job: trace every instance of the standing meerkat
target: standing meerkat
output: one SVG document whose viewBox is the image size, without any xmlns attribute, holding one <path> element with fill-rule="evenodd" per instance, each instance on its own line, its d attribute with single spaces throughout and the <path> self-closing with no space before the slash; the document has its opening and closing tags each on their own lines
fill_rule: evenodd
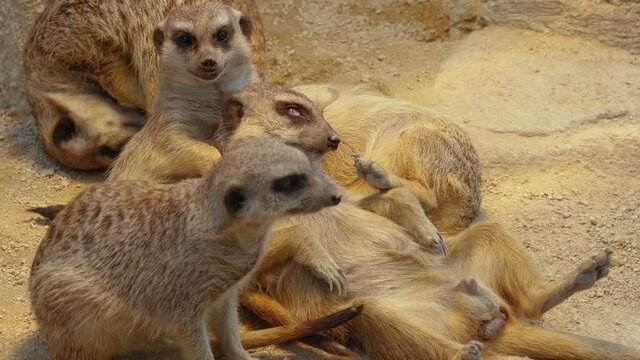
<svg viewBox="0 0 640 360">
<path fill-rule="evenodd" d="M 324 119 L 321 108 L 301 94 L 277 85 L 258 82 L 249 85 L 239 92 L 225 95 L 224 105 L 209 95 L 193 87 L 194 93 L 189 97 L 185 96 L 179 88 L 170 83 L 160 91 L 160 99 L 168 99 L 158 103 L 148 123 L 126 146 L 109 171 L 108 180 L 131 179 L 141 179 L 162 182 L 173 182 L 181 179 L 196 177 L 208 172 L 220 156 L 216 147 L 237 138 L 252 136 L 275 136 L 287 144 L 298 148 L 317 161 L 325 152 L 337 149 L 341 138 Z M 236 131 L 241 126 L 242 132 Z M 211 111 L 215 105 L 216 111 Z"/>
<path fill-rule="evenodd" d="M 45 149 L 55 160 L 68 167 L 85 170 L 106 168 L 118 154 L 122 147 L 142 126 L 145 120 L 139 109 L 149 111 L 157 96 L 158 84 L 159 57 L 154 46 L 154 29 L 170 12 L 183 6 L 218 2 L 207 0 L 124 0 L 87 0 L 83 1 L 51 0 L 34 24 L 26 41 L 23 54 L 26 93 L 38 125 L 39 138 Z M 223 0 L 222 2 L 242 12 L 242 28 L 250 39 L 253 59 L 261 76 L 265 72 L 265 51 L 263 27 L 254 0 Z M 191 15 L 205 23 L 207 13 Z"/>
<path fill-rule="evenodd" d="M 237 313 L 237 295 L 265 248 L 272 221 L 286 215 L 312 212 L 339 203 L 341 195 L 339 188 L 302 152 L 272 139 L 245 138 L 232 144 L 210 175 L 172 185 L 163 185 L 139 181 L 110 182 L 84 192 L 67 205 L 53 221 L 34 258 L 29 283 L 32 308 L 53 360 L 107 359 L 163 338 L 173 338 L 180 345 L 187 359 L 213 359 L 207 332 L 207 321 L 213 326 L 222 351 L 228 359 L 251 359 L 240 343 Z"/>
<path fill-rule="evenodd" d="M 242 14 L 220 3 L 204 3 L 199 5 L 185 6 L 173 11 L 156 29 L 154 40 L 161 57 L 158 100 L 153 106 L 147 124 L 126 145 L 109 170 L 108 179 L 150 180 L 166 182 L 201 176 L 207 173 L 220 155 L 217 149 L 207 143 L 218 126 L 221 117 L 223 93 L 229 91 L 237 91 L 256 79 L 255 70 L 251 62 L 248 40 L 249 30 L 244 27 Z"/>
</svg>

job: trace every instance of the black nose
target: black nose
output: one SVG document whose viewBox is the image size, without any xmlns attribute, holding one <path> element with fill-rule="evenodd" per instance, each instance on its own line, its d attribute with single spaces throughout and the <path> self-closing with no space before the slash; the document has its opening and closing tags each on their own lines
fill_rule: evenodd
<svg viewBox="0 0 640 360">
<path fill-rule="evenodd" d="M 339 195 L 333 195 L 331 198 L 331 200 L 334 206 L 335 205 L 336 205 L 340 203 L 341 201 L 341 196 Z"/>
<path fill-rule="evenodd" d="M 217 65 L 215 61 L 212 59 L 206 59 L 202 61 L 201 66 L 204 71 L 211 71 L 215 70 Z"/>
<path fill-rule="evenodd" d="M 341 141 L 339 136 L 337 135 L 332 135 L 327 138 L 327 145 L 330 149 L 335 150 L 337 149 L 340 142 Z"/>
</svg>

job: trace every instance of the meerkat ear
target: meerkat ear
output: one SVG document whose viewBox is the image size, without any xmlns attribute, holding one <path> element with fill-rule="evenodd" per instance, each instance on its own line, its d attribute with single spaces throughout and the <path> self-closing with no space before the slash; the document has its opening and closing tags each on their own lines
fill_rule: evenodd
<svg viewBox="0 0 640 360">
<path fill-rule="evenodd" d="M 460 281 L 455 287 L 455 289 L 466 293 L 472 295 L 478 295 L 479 293 L 479 286 L 477 282 L 474 278 L 465 278 Z"/>
<path fill-rule="evenodd" d="M 224 114 L 225 122 L 229 124 L 229 125 L 233 124 L 237 127 L 244 116 L 245 112 L 244 105 L 237 97 L 230 95 L 225 95 L 224 104 Z"/>
<path fill-rule="evenodd" d="M 224 204 L 227 211 L 231 216 L 237 215 L 241 210 L 245 208 L 247 201 L 245 191 L 239 187 L 234 186 L 225 191 L 224 198 Z"/>
<path fill-rule="evenodd" d="M 162 48 L 164 41 L 164 34 L 163 30 L 164 26 L 164 22 L 162 22 L 154 29 L 153 38 L 154 45 L 158 53 L 161 53 Z"/>
<path fill-rule="evenodd" d="M 242 32 L 247 39 L 249 40 L 253 30 L 253 26 L 252 22 L 249 17 L 245 15 L 241 12 L 234 9 L 234 13 L 236 14 L 239 19 L 239 25 Z"/>
</svg>

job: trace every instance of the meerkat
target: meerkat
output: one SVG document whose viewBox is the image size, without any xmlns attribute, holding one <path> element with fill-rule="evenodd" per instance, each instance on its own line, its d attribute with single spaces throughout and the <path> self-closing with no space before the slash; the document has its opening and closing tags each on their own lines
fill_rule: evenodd
<svg viewBox="0 0 640 360">
<path fill-rule="evenodd" d="M 202 176 L 208 172 L 220 155 L 218 150 L 207 142 L 213 135 L 221 118 L 223 93 L 229 91 L 237 91 L 256 79 L 255 70 L 250 60 L 250 50 L 247 37 L 249 33 L 242 26 L 242 14 L 221 3 L 204 3 L 196 6 L 184 6 L 174 11 L 156 28 L 154 40 L 161 57 L 161 66 L 159 70 L 159 83 L 158 100 L 153 106 L 146 126 L 131 139 L 109 169 L 108 179 L 149 180 L 160 182 L 170 182 L 182 179 Z"/>
<path fill-rule="evenodd" d="M 196 94 L 188 98 L 170 95 L 177 88 L 167 85 L 168 100 L 158 104 L 157 109 L 151 117 L 147 125 L 129 142 L 108 173 L 108 180 L 129 179 L 142 179 L 163 182 L 171 182 L 186 178 L 198 177 L 209 171 L 219 157 L 218 148 L 233 139 L 250 136 L 273 136 L 288 144 L 300 149 L 313 159 L 318 159 L 327 152 L 336 149 L 340 142 L 340 137 L 324 119 L 322 115 L 322 109 L 301 94 L 277 85 L 258 82 L 249 85 L 239 92 L 225 94 L 224 102 L 219 105 L 219 123 L 213 124 L 213 118 L 211 109 L 192 103 Z M 205 120 L 194 122 L 194 112 L 200 109 Z M 201 102 L 210 101 L 212 97 L 206 95 Z M 164 90 L 159 93 L 162 100 Z M 241 122 L 241 131 L 237 131 Z"/>
<path fill-rule="evenodd" d="M 208 176 L 169 185 L 140 181 L 109 182 L 80 194 L 55 217 L 34 258 L 29 283 L 31 303 L 41 331 L 49 346 L 52 359 L 108 359 L 148 342 L 166 337 L 175 339 L 188 359 L 213 359 L 207 331 L 207 322 L 212 325 L 223 352 L 228 359 L 251 359 L 240 343 L 237 314 L 237 296 L 266 246 L 269 230 L 274 220 L 287 215 L 307 213 L 338 204 L 341 198 L 341 191 L 305 154 L 274 139 L 247 138 L 237 141 L 225 149 L 225 155 Z"/>
<path fill-rule="evenodd" d="M 640 351 L 603 341 L 536 328 L 518 319 L 522 316 L 532 319 L 537 318 L 576 292 L 590 288 L 600 279 L 608 275 L 611 262 L 611 251 L 605 250 L 588 258 L 562 278 L 553 282 L 545 282 L 523 247 L 497 224 L 488 221 L 475 223 L 457 235 L 446 239 L 450 253 L 448 260 L 444 255 L 426 251 L 396 222 L 358 206 L 358 196 L 344 190 L 342 204 L 316 213 L 282 220 L 275 226 L 269 247 L 259 263 L 256 273 L 254 290 L 244 293 L 242 303 L 272 324 L 283 324 L 293 320 L 313 318 L 352 303 L 363 303 L 366 309 L 361 316 L 345 326 L 331 330 L 329 334 L 342 344 L 359 346 L 374 359 L 395 360 L 428 359 L 480 359 L 484 355 L 514 355 L 538 358 L 597 360 L 602 359 L 640 359 Z M 346 294 L 333 291 L 323 284 L 327 281 L 300 259 L 307 243 L 320 245 L 344 274 L 348 284 Z M 392 179 L 380 164 L 361 158 L 354 163 L 366 182 L 369 178 L 374 191 L 381 191 L 376 186 Z M 274 297 L 288 312 L 261 306 Z"/>
<path fill-rule="evenodd" d="M 414 230 L 417 236 L 427 237 L 429 243 L 439 236 L 437 232 L 452 235 L 464 229 L 481 216 L 481 169 L 477 153 L 469 137 L 461 128 L 421 106 L 387 96 L 369 87 L 333 84 L 335 85 L 306 85 L 293 88 L 323 106 L 325 118 L 340 135 L 343 141 L 338 151 L 328 154 L 322 163 L 323 169 L 341 185 L 353 192 L 361 194 L 371 194 L 374 190 L 353 170 L 352 155 L 358 154 L 381 165 L 389 172 L 388 183 L 383 185 L 389 189 L 402 187 L 411 191 L 421 204 L 430 222 Z M 402 207 L 402 196 L 399 200 Z"/>
<path fill-rule="evenodd" d="M 31 29 L 25 44 L 23 55 L 26 94 L 37 122 L 40 141 L 50 156 L 67 167 L 84 170 L 107 169 L 124 145 L 145 123 L 144 113 L 149 111 L 157 98 L 160 61 L 154 45 L 154 28 L 173 11 L 185 5 L 195 5 L 217 2 L 204 0 L 178 0 L 140 1 L 90 0 L 78 2 L 54 0 L 48 2 Z M 240 19 L 241 29 L 250 40 L 253 60 L 261 76 L 265 70 L 265 51 L 263 27 L 254 0 L 225 0 L 221 1 L 244 14 Z M 204 24 L 210 12 L 190 14 Z"/>
</svg>

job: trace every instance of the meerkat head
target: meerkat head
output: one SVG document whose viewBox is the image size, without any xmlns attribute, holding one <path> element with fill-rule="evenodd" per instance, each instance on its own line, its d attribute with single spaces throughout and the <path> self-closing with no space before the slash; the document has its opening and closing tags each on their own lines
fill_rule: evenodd
<svg viewBox="0 0 640 360">
<path fill-rule="evenodd" d="M 250 136 L 270 136 L 275 137 L 286 144 L 298 148 L 304 152 L 313 160 L 319 160 L 328 151 L 337 149 L 340 142 L 340 138 L 334 129 L 327 123 L 322 114 L 322 109 L 304 95 L 281 86 L 264 83 L 253 83 L 238 93 L 225 95 L 224 106 L 224 116 L 216 134 L 218 147 L 224 151 L 224 144 L 232 143 L 238 139 Z"/>
<path fill-rule="evenodd" d="M 482 286 L 473 278 L 466 278 L 461 280 L 454 286 L 453 290 L 454 298 L 451 302 L 457 313 L 463 314 L 465 318 L 471 321 L 469 326 L 474 327 L 477 334 L 481 340 L 489 340 L 497 335 L 504 325 L 506 318 L 506 310 L 503 311 L 499 299 L 493 292 Z"/>
<path fill-rule="evenodd" d="M 228 147 L 222 158 L 215 166 L 208 180 L 208 201 L 214 209 L 223 209 L 231 219 L 249 224 L 267 221 L 289 214 L 307 213 L 317 211 L 324 207 L 337 205 L 341 198 L 341 190 L 326 174 L 300 150 L 286 145 L 274 138 L 262 137 L 248 137 L 239 140 Z"/>
<path fill-rule="evenodd" d="M 251 60 L 251 49 L 249 43 L 252 27 L 250 19 L 238 11 L 222 3 L 207 2 L 197 5 L 186 5 L 175 10 L 154 30 L 154 43 L 160 55 L 162 67 L 161 76 L 175 84 L 183 82 L 193 86 L 194 80 L 201 84 L 215 83 L 223 92 L 238 91 L 257 77 L 256 72 Z"/>
<path fill-rule="evenodd" d="M 33 107 L 39 119 L 40 135 L 45 148 L 50 155 L 64 165 L 75 169 L 88 170 L 105 169 L 110 165 L 126 143 L 143 125 L 145 121 L 144 116 L 136 109 L 123 107 L 107 96 L 93 94 L 47 93 L 42 100 L 37 102 Z"/>
</svg>

